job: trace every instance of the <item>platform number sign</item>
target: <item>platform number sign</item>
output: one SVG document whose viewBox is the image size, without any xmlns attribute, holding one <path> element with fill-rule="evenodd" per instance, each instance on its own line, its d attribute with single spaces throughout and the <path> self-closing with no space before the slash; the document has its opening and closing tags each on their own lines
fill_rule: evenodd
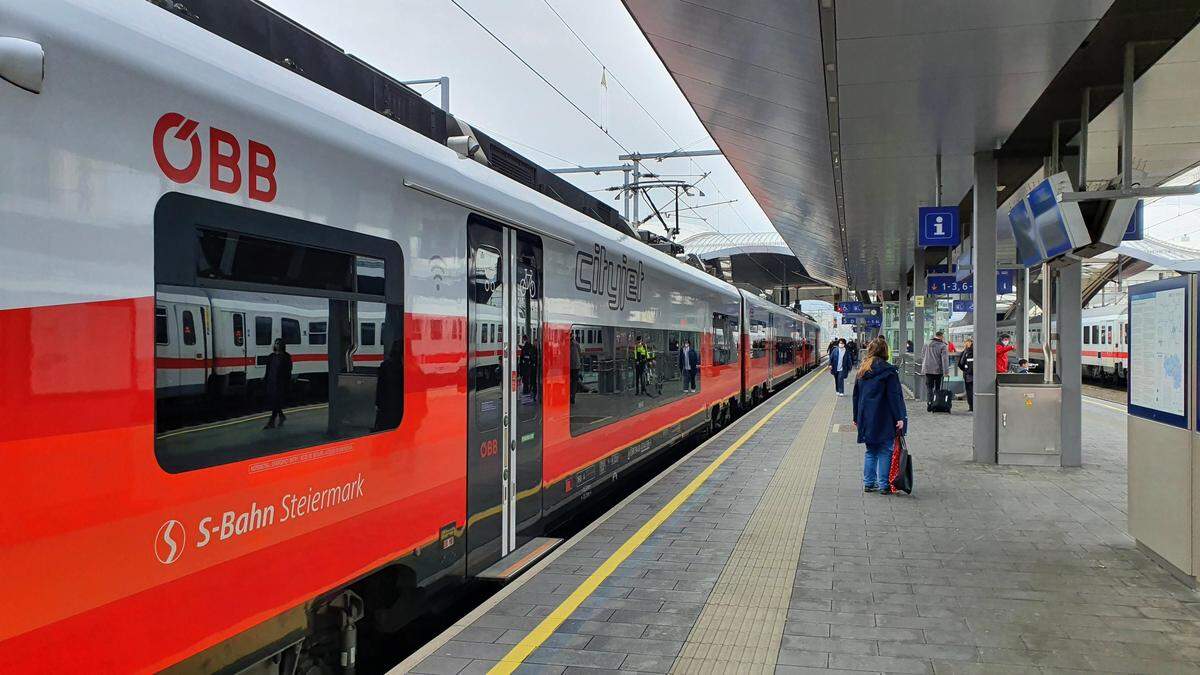
<svg viewBox="0 0 1200 675">
<path fill-rule="evenodd" d="M 961 238 L 957 206 L 949 207 L 920 207 L 918 215 L 918 245 L 922 247 L 954 247 L 960 244 Z"/>
</svg>

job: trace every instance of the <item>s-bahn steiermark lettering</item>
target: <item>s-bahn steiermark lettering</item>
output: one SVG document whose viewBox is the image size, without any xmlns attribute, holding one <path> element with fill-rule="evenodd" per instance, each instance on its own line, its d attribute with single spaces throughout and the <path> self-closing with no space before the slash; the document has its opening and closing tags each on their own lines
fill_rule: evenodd
<svg viewBox="0 0 1200 675">
<path fill-rule="evenodd" d="M 275 503 L 261 503 L 254 501 L 244 507 L 227 510 L 217 515 L 210 515 L 200 518 L 196 525 L 197 537 L 194 548 L 200 549 L 259 530 L 292 521 L 323 510 L 337 507 L 362 498 L 364 479 L 360 472 L 355 479 L 324 488 L 314 488 L 285 494 Z M 187 540 L 185 524 L 178 520 L 172 519 L 165 522 L 158 530 L 155 541 L 155 555 L 162 564 L 173 564 L 182 554 Z"/>
<path fill-rule="evenodd" d="M 609 258 L 607 248 L 600 244 L 595 244 L 592 252 L 577 251 L 576 258 L 575 285 L 577 290 L 608 297 L 608 306 L 613 310 L 623 309 L 627 302 L 638 303 L 642 302 L 642 288 L 645 277 L 642 261 L 631 261 L 627 254 L 622 254 L 619 261 Z"/>
</svg>

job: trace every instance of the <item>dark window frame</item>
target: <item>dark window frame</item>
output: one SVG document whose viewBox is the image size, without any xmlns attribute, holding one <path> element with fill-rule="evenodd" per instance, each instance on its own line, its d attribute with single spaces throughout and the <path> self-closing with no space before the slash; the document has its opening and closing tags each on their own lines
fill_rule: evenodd
<svg viewBox="0 0 1200 675">
<path fill-rule="evenodd" d="M 193 346 L 197 344 L 197 339 L 194 314 L 191 310 L 182 310 L 181 316 L 182 330 L 182 344 L 185 346 Z"/>
<path fill-rule="evenodd" d="M 321 224 L 170 191 L 160 198 L 154 211 L 154 287 L 173 286 L 263 293 L 356 302 L 382 302 L 386 307 L 384 344 L 391 340 L 404 344 L 404 288 L 406 267 L 400 244 L 396 241 L 333 226 Z M 206 277 L 198 273 L 199 233 L 202 229 L 259 237 L 299 247 L 309 247 L 381 261 L 383 265 L 383 283 L 373 283 L 365 291 L 359 282 L 363 277 L 356 262 L 356 281 L 353 292 L 240 281 Z M 234 456 L 223 455 L 200 460 L 164 455 L 159 448 L 156 433 L 155 454 L 161 468 L 171 474 L 211 468 L 299 451 L 324 442 Z M 402 424 L 404 406 L 402 402 L 396 425 Z M 342 442 L 360 438 L 360 434 L 338 440 Z"/>
<path fill-rule="evenodd" d="M 171 344 L 170 337 L 170 320 L 169 313 L 166 307 L 162 306 L 155 306 L 155 345 L 167 346 Z M 160 326 L 162 330 L 159 330 Z"/>
<path fill-rule="evenodd" d="M 255 346 L 271 346 L 273 342 L 274 328 L 274 318 L 269 316 L 265 316 L 255 315 Z M 262 327 L 266 325 L 265 340 L 262 336 L 264 332 Z"/>
</svg>

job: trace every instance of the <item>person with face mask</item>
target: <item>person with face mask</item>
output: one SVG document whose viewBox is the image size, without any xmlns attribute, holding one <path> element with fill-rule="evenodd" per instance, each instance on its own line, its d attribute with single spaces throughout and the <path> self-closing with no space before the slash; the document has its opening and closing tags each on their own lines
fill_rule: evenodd
<svg viewBox="0 0 1200 675">
<path fill-rule="evenodd" d="M 689 341 L 685 340 L 683 343 L 678 356 L 678 365 L 683 378 L 684 392 L 696 392 L 696 385 L 697 375 L 699 371 L 699 358 L 696 350 L 692 348 Z"/>
<path fill-rule="evenodd" d="M 845 395 L 844 390 L 844 383 L 851 370 L 852 366 L 851 358 L 847 347 L 847 343 L 845 339 L 840 339 L 837 343 L 830 355 L 830 371 L 835 380 L 836 395 L 840 397 Z"/>
<path fill-rule="evenodd" d="M 1008 361 L 1009 355 L 1015 348 L 1011 343 L 1010 335 L 1002 335 L 997 342 L 995 350 L 996 366 L 996 371 L 998 374 L 1003 373 L 1007 373 L 1009 369 Z"/>
</svg>

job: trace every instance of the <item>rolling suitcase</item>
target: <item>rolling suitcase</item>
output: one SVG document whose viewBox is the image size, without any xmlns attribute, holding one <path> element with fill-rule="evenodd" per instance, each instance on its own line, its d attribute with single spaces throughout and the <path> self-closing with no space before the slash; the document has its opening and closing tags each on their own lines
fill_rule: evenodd
<svg viewBox="0 0 1200 675">
<path fill-rule="evenodd" d="M 911 495 L 913 488 L 913 467 L 911 457 L 908 452 L 906 442 L 903 435 L 898 434 L 895 438 L 892 459 L 889 475 L 889 481 L 893 493 L 901 491 Z"/>
<path fill-rule="evenodd" d="M 928 408 L 929 412 L 940 413 L 950 413 L 952 408 L 953 394 L 948 390 L 944 389 L 940 389 L 934 392 L 933 399 Z"/>
</svg>

